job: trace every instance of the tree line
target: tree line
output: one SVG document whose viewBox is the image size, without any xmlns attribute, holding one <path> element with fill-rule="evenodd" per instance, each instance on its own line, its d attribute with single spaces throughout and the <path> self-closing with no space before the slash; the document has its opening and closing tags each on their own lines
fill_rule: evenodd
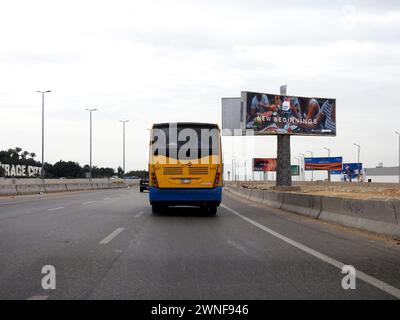
<svg viewBox="0 0 400 320">
<path fill-rule="evenodd" d="M 44 164 L 45 178 L 59 178 L 63 177 L 68 178 L 85 178 L 90 171 L 90 166 L 86 164 L 82 167 L 78 162 L 61 160 L 53 164 L 45 162 Z M 36 153 L 26 151 L 19 147 L 4 150 L 0 150 L 0 162 L 15 165 L 28 165 L 41 167 L 41 161 L 35 161 Z M 142 178 L 148 175 L 147 170 L 134 170 L 124 174 L 123 168 L 119 167 L 116 171 L 113 168 L 92 166 L 92 178 L 109 178 L 115 176 L 121 177 L 121 178 L 129 176 Z M 4 169 L 0 166 L 0 177 L 5 175 Z"/>
</svg>

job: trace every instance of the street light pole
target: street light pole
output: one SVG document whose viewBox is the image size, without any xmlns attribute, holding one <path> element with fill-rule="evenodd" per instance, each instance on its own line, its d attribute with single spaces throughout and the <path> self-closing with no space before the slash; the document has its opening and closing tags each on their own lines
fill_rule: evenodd
<svg viewBox="0 0 400 320">
<path fill-rule="evenodd" d="M 306 152 L 310 153 L 310 154 L 313 159 L 314 155 L 313 157 L 313 152 L 312 151 L 308 151 Z M 313 170 L 310 172 L 312 172 L 312 176 L 311 181 L 313 181 Z"/>
<path fill-rule="evenodd" d="M 394 132 L 399 136 L 399 160 L 398 158 L 399 162 L 399 169 L 398 167 L 399 173 L 399 185 L 400 183 L 400 133 L 397 131 Z"/>
<path fill-rule="evenodd" d="M 232 157 L 231 161 L 231 165 L 232 177 L 232 181 L 234 181 L 234 168 L 233 164 L 234 160 Z"/>
<path fill-rule="evenodd" d="M 353 143 L 356 147 L 357 145 L 358 151 L 357 164 L 358 168 L 357 179 L 359 183 L 360 180 L 360 152 L 361 146 L 359 144 Z"/>
<path fill-rule="evenodd" d="M 244 161 L 245 175 L 245 181 L 247 181 L 247 169 L 246 160 Z"/>
<path fill-rule="evenodd" d="M 304 161 L 305 157 L 305 154 L 301 153 L 299 155 L 303 158 L 302 163 L 302 168 L 301 168 L 303 173 L 302 176 L 303 176 L 302 180 L 304 181 L 306 180 L 305 175 L 305 159 Z"/>
<path fill-rule="evenodd" d="M 48 90 L 44 91 L 36 91 L 36 92 L 41 94 L 42 96 L 42 160 L 41 173 L 41 177 L 43 180 L 45 176 L 44 167 L 44 97 L 45 93 L 50 93 L 51 91 L 52 90 Z"/>
<path fill-rule="evenodd" d="M 91 182 L 92 176 L 92 112 L 99 110 L 95 108 L 93 109 L 88 109 L 88 108 L 84 110 L 86 110 L 90 112 L 90 169 L 89 178 Z"/>
<path fill-rule="evenodd" d="M 331 179 L 331 173 L 329 169 L 328 171 L 328 180 L 330 183 Z M 330 153 L 331 149 L 326 147 L 323 148 L 326 149 L 328 152 L 328 157 L 332 156 L 331 155 Z"/>
<path fill-rule="evenodd" d="M 121 120 L 119 121 L 123 123 L 123 175 L 125 175 L 125 123 L 130 121 L 128 120 Z"/>
<path fill-rule="evenodd" d="M 295 157 L 296 160 L 297 158 L 298 163 L 299 173 L 298 177 L 298 181 L 300 181 L 300 177 L 301 171 L 300 164 L 301 158 L 299 157 Z"/>
</svg>

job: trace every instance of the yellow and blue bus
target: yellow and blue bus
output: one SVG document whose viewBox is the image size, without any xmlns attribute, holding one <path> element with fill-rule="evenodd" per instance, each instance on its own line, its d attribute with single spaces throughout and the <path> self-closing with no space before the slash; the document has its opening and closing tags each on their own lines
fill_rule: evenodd
<svg viewBox="0 0 400 320">
<path fill-rule="evenodd" d="M 222 158 L 220 129 L 217 124 L 184 122 L 178 123 L 161 123 L 153 125 L 151 131 L 149 162 L 149 198 L 153 213 L 157 213 L 169 206 L 178 206 L 183 205 L 200 207 L 209 214 L 215 215 L 222 199 Z"/>
</svg>

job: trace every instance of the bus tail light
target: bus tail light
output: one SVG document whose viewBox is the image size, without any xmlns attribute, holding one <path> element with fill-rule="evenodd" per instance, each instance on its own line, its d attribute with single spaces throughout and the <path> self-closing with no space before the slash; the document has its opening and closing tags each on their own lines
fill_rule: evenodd
<svg viewBox="0 0 400 320">
<path fill-rule="evenodd" d="M 158 188 L 158 184 L 155 172 L 154 171 L 153 169 L 151 172 L 150 179 L 151 177 L 151 184 L 153 187 Z"/>
<path fill-rule="evenodd" d="M 216 187 L 220 184 L 221 177 L 221 173 L 220 166 L 217 166 L 217 171 L 216 173 L 213 187 L 215 188 Z"/>
</svg>

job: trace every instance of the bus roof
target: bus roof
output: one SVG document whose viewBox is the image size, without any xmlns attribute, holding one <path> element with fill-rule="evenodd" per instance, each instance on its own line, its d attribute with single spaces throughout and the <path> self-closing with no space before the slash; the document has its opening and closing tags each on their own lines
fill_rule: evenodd
<svg viewBox="0 0 400 320">
<path fill-rule="evenodd" d="M 208 128 L 212 128 L 219 129 L 219 126 L 216 124 L 209 123 L 191 122 L 177 122 L 173 124 L 175 124 L 179 127 L 195 127 Z M 152 128 L 161 128 L 169 126 L 172 123 L 155 123 L 157 124 L 153 124 Z"/>
</svg>

